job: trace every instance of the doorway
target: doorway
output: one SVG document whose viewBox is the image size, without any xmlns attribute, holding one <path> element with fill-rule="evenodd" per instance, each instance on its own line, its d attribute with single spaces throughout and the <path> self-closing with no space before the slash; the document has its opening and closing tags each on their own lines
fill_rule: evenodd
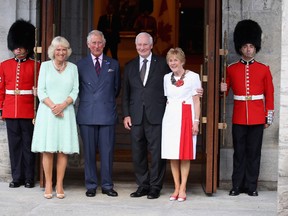
<svg viewBox="0 0 288 216">
<path fill-rule="evenodd" d="M 171 37 L 170 45 L 182 47 L 187 55 L 186 67 L 191 70 L 200 74 L 204 90 L 204 94 L 202 100 L 201 134 L 198 139 L 197 148 L 197 160 L 191 163 L 191 176 L 195 170 L 200 179 L 196 179 L 197 183 L 201 183 L 206 194 L 210 195 L 216 192 L 218 183 L 218 165 L 219 161 L 218 134 L 218 117 L 219 111 L 218 100 L 219 96 L 217 91 L 219 79 L 220 62 L 219 51 L 221 40 L 221 0 L 201 0 L 197 1 L 185 0 L 161 0 L 160 2 L 172 7 L 175 11 L 170 14 L 169 21 L 165 18 L 168 24 L 171 23 L 173 31 Z M 62 1 L 50 0 L 43 0 L 41 8 L 41 44 L 43 51 L 41 58 L 42 61 L 46 60 L 47 48 L 51 41 L 54 35 L 61 35 L 67 38 L 70 43 L 73 44 L 73 53 L 69 60 L 76 63 L 81 58 L 87 54 L 86 40 L 86 36 L 91 29 L 95 26 L 95 21 L 105 9 L 108 1 L 88 0 L 78 1 L 60 0 Z M 131 164 L 131 160 L 130 139 L 129 134 L 124 128 L 121 121 L 121 101 L 118 97 L 119 117 L 119 124 L 117 125 L 115 155 L 115 162 L 127 162 Z M 128 59 L 136 55 L 134 48 L 134 39 L 135 35 L 128 31 L 123 31 L 121 40 L 125 43 L 119 54 L 124 60 L 120 64 L 124 65 Z M 74 163 L 83 170 L 83 156 L 82 155 L 71 162 L 71 167 L 68 166 L 67 173 L 74 169 Z M 93 3 L 97 1 L 102 3 L 95 4 Z M 127 48 L 132 50 L 127 53 Z"/>
</svg>

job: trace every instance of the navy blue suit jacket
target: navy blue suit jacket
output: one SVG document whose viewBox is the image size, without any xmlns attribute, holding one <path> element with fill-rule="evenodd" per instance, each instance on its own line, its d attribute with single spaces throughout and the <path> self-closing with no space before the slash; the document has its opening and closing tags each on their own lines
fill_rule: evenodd
<svg viewBox="0 0 288 216">
<path fill-rule="evenodd" d="M 119 64 L 116 60 L 104 55 L 103 56 L 100 75 L 98 76 L 96 73 L 91 55 L 89 54 L 88 56 L 80 60 L 77 64 L 79 76 L 79 105 L 77 115 L 77 124 L 94 125 L 112 125 L 116 123 L 117 119 L 117 115 L 116 98 L 120 92 L 121 82 L 121 78 Z"/>
</svg>

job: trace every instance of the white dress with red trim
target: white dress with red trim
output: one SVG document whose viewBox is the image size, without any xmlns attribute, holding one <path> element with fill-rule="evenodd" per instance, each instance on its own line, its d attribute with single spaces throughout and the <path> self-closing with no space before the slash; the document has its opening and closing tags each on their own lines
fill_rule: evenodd
<svg viewBox="0 0 288 216">
<path fill-rule="evenodd" d="M 165 111 L 162 123 L 162 142 L 161 157 L 164 159 L 170 159 L 191 160 L 196 159 L 196 148 L 197 136 L 193 136 L 192 131 L 193 122 L 194 118 L 194 106 L 192 96 L 197 95 L 196 88 L 201 88 L 201 84 L 200 79 L 198 74 L 191 71 L 187 71 L 184 79 L 184 84 L 178 87 L 172 84 L 171 79 L 172 72 L 164 76 L 164 92 L 167 97 L 167 102 Z M 180 77 L 175 77 L 176 81 L 180 79 Z"/>
</svg>

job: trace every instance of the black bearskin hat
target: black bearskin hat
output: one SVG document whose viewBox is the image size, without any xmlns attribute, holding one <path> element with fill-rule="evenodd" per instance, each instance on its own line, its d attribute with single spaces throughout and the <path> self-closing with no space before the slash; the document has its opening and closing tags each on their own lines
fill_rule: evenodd
<svg viewBox="0 0 288 216">
<path fill-rule="evenodd" d="M 240 51 L 241 47 L 246 44 L 249 43 L 254 45 L 256 49 L 256 53 L 260 51 L 261 47 L 261 40 L 262 32 L 261 28 L 258 23 L 252 20 L 248 19 L 247 20 L 243 20 L 238 22 L 235 28 L 234 33 L 234 41 L 235 51 L 240 55 L 242 55 Z"/>
<path fill-rule="evenodd" d="M 35 45 L 35 27 L 29 22 L 22 19 L 20 19 L 15 22 L 12 25 L 9 30 L 7 38 L 8 48 L 8 49 L 12 51 L 17 48 L 23 48 L 27 49 L 28 54 L 27 57 L 31 57 L 33 54 L 33 49 Z"/>
</svg>

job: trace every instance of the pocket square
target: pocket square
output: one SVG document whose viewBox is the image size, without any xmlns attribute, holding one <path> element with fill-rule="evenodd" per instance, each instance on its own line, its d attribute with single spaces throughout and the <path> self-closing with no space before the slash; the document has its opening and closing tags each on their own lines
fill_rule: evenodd
<svg viewBox="0 0 288 216">
<path fill-rule="evenodd" d="M 114 72 L 114 70 L 112 69 L 108 69 L 108 72 Z"/>
</svg>

